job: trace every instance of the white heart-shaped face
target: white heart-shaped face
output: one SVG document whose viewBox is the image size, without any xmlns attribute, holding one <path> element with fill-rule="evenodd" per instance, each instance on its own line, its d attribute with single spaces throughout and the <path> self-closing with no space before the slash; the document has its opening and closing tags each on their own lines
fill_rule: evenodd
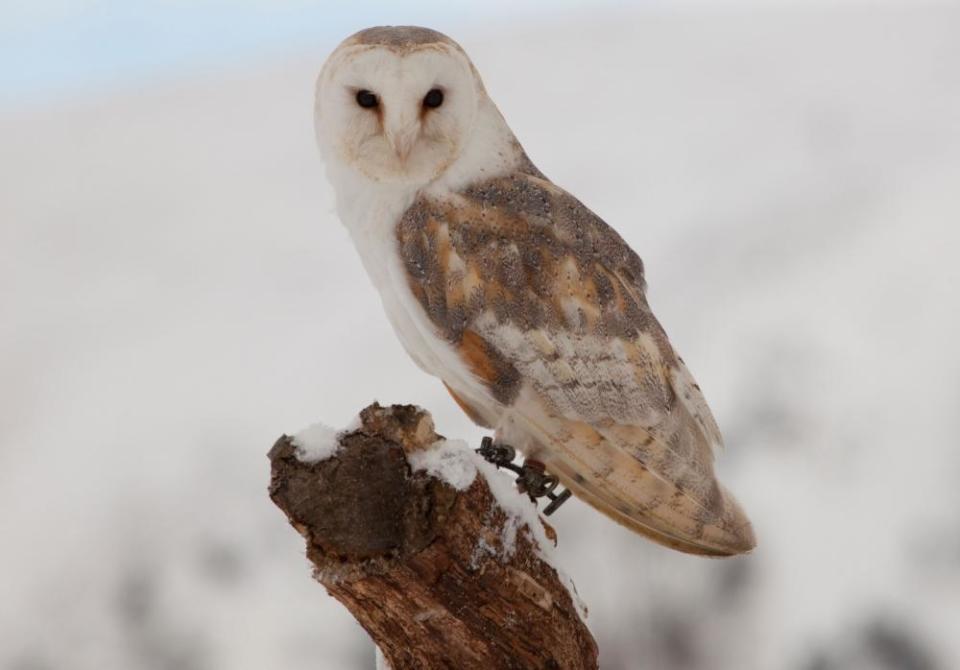
<svg viewBox="0 0 960 670">
<path fill-rule="evenodd" d="M 457 49 L 446 44 L 434 43 L 411 49 L 395 49 L 388 46 L 346 44 L 335 51 L 324 66 L 317 84 L 316 101 L 316 125 L 319 144 L 326 159 L 338 159 L 371 179 L 394 183 L 425 184 L 438 176 L 458 157 L 473 127 L 481 92 L 481 86 L 466 56 Z"/>
</svg>

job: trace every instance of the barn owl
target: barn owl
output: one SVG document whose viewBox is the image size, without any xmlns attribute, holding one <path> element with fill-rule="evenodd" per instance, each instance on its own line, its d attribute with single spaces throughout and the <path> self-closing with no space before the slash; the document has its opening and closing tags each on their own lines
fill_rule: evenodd
<svg viewBox="0 0 960 670">
<path fill-rule="evenodd" d="M 711 557 L 745 553 L 756 545 L 751 524 L 733 496 L 715 479 L 713 457 L 721 445 L 721 434 L 699 388 L 647 305 L 642 260 L 610 226 L 536 169 L 486 91 L 475 66 L 457 43 L 441 33 L 420 27 L 378 27 L 360 31 L 340 44 L 324 64 L 317 82 L 315 105 L 317 139 L 336 198 L 336 206 L 402 344 L 419 368 L 441 379 L 459 406 L 478 424 L 495 430 L 496 441 L 512 445 L 541 464 L 579 498 L 630 529 L 673 549 Z"/>
</svg>

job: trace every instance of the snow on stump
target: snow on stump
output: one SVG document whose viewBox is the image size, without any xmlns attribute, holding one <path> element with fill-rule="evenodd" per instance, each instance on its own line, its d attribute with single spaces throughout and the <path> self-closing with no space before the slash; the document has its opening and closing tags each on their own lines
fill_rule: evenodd
<svg viewBox="0 0 960 670">
<path fill-rule="evenodd" d="M 272 465 L 270 496 L 306 540 L 307 557 L 314 565 L 314 576 L 348 609 L 370 635 L 394 670 L 417 669 L 527 668 L 567 670 L 597 668 L 597 646 L 581 617 L 586 616 L 569 581 L 548 559 L 555 540 L 554 531 L 542 521 L 532 503 L 516 491 L 511 480 L 478 457 L 465 443 L 439 438 L 428 413 L 414 406 L 382 407 L 376 403 L 361 411 L 359 426 L 339 434 L 316 425 L 293 437 L 282 436 L 268 454 Z"/>
</svg>

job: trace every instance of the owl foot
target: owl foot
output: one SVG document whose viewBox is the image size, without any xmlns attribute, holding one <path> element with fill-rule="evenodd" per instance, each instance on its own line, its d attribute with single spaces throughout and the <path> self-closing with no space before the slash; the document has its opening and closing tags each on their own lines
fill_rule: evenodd
<svg viewBox="0 0 960 670">
<path fill-rule="evenodd" d="M 532 501 L 536 502 L 537 498 L 546 497 L 550 502 L 544 509 L 544 516 L 550 516 L 572 495 L 568 489 L 556 494 L 555 492 L 560 480 L 546 472 L 544 464 L 536 460 L 526 459 L 521 467 L 513 463 L 516 453 L 515 449 L 509 445 L 494 443 L 492 437 L 484 437 L 480 448 L 476 450 L 483 458 L 498 468 L 505 468 L 517 474 L 517 486 L 520 491 L 527 494 Z"/>
</svg>

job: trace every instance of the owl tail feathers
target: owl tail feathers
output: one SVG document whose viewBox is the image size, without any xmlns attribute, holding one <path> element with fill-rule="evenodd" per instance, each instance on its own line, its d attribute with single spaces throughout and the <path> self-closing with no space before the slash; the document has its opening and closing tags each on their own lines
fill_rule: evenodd
<svg viewBox="0 0 960 670">
<path fill-rule="evenodd" d="M 610 518 L 631 530 L 669 548 L 686 553 L 710 557 L 725 557 L 749 553 L 756 547 L 756 538 L 751 524 L 740 504 L 726 488 L 717 483 L 719 492 L 717 509 L 711 520 L 695 524 L 690 517 L 673 519 L 641 510 L 629 505 L 624 505 L 623 501 L 586 481 L 578 481 L 576 477 L 566 477 L 562 467 L 554 467 L 554 471 L 564 485 L 571 489 L 576 496 Z"/>
</svg>

